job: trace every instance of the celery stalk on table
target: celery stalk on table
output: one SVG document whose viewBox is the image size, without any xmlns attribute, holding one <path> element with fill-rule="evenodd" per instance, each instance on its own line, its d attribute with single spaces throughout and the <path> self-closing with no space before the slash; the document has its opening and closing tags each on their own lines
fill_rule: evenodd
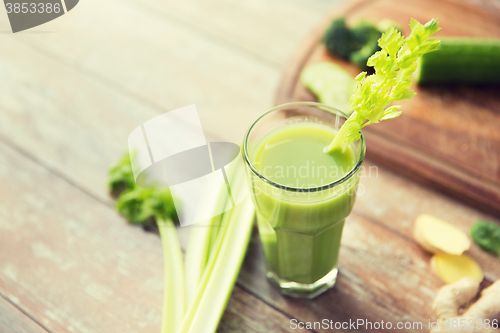
<svg viewBox="0 0 500 333">
<path fill-rule="evenodd" d="M 162 240 L 165 264 L 165 286 L 162 328 L 162 333 L 201 332 L 214 332 L 223 314 L 243 261 L 251 234 L 254 216 L 254 208 L 250 198 L 246 199 L 235 207 L 209 220 L 208 225 L 192 229 L 184 265 L 181 248 L 173 220 L 176 216 L 175 208 L 168 189 L 163 190 L 139 188 L 134 182 L 129 158 L 124 158 L 119 164 L 110 170 L 110 189 L 114 190 L 123 185 L 124 189 L 117 199 L 116 209 L 133 224 L 145 224 L 152 219 L 156 220 Z M 237 197 L 247 187 L 243 164 L 238 164 L 229 170 L 227 175 L 233 185 L 231 191 Z M 224 192 L 228 190 L 223 184 L 212 188 L 219 196 L 206 196 L 206 200 L 202 209 L 214 212 L 219 211 L 220 205 L 227 205 Z"/>
<path fill-rule="evenodd" d="M 135 224 L 148 225 L 151 219 L 156 221 L 162 242 L 164 257 L 165 287 L 163 307 L 162 333 L 176 333 L 182 322 L 186 310 L 184 264 L 179 240 L 173 220 L 177 218 L 175 207 L 169 189 L 145 189 L 138 186 L 135 182 L 129 156 L 126 156 L 110 169 L 110 177 L 109 186 L 112 193 L 117 194 L 117 189 L 121 190 L 116 201 L 116 208 L 130 223 Z"/>
<path fill-rule="evenodd" d="M 215 332 L 233 289 L 242 264 L 250 238 L 254 217 L 254 209 L 253 204 L 249 198 L 248 198 L 235 208 L 228 226 L 227 234 L 221 246 L 220 252 L 197 307 L 196 311 L 190 324 L 187 332 L 192 333 L 203 332 Z"/>
<path fill-rule="evenodd" d="M 253 223 L 254 210 L 253 205 L 248 199 L 223 214 L 220 228 L 214 245 L 210 253 L 210 257 L 197 290 L 195 298 L 188 309 L 179 333 L 197 332 L 196 327 L 202 325 L 207 333 L 215 330 L 224 310 L 231 291 L 234 285 L 245 254 Z M 238 182 L 230 189 L 235 193 L 245 190 L 246 182 L 243 165 L 239 165 L 228 173 L 228 178 L 234 177 Z M 207 318 L 206 313 L 211 313 L 212 317 Z M 239 239 L 235 244 L 232 239 Z M 212 290 L 219 290 L 214 294 Z"/>
<path fill-rule="evenodd" d="M 163 310 L 162 333 L 174 333 L 178 332 L 184 316 L 186 308 L 186 301 L 184 283 L 184 265 L 182 256 L 182 252 L 176 230 L 172 220 L 157 219 L 158 226 L 164 250 L 165 285 Z"/>
<path fill-rule="evenodd" d="M 194 300 L 197 288 L 207 264 L 213 240 L 217 235 L 222 218 L 227 212 L 212 217 L 208 221 L 204 221 L 196 224 L 191 227 L 185 259 L 186 283 L 186 289 L 187 305 L 190 306 Z M 228 204 L 227 197 L 221 195 L 217 196 L 212 194 L 227 191 L 226 184 L 219 182 L 215 182 L 206 188 L 210 189 L 203 196 L 205 200 L 200 208 L 202 215 L 209 215 L 219 211 Z M 205 214 L 206 211 L 210 214 Z"/>
</svg>

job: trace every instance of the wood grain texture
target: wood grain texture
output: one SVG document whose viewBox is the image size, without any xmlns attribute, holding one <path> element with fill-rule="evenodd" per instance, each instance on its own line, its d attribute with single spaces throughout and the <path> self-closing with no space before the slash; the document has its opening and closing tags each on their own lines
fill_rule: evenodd
<svg viewBox="0 0 500 333">
<path fill-rule="evenodd" d="M 260 0 L 234 2 L 230 0 L 200 0 L 184 1 L 162 0 L 143 0 L 139 2 L 153 14 L 170 21 L 177 21 L 190 27 L 204 32 L 209 37 L 216 37 L 218 42 L 223 42 L 233 45 L 258 59 L 283 68 L 289 56 L 289 50 L 295 49 L 303 38 L 316 26 L 319 14 L 328 11 L 345 2 L 344 0 L 323 1 L 319 0 L 276 0 L 272 1 Z"/>
<path fill-rule="evenodd" d="M 11 333 L 47 333 L 47 331 L 23 313 L 17 308 L 5 299 L 0 295 L 0 332 Z"/>
<path fill-rule="evenodd" d="M 56 60 L 52 56 L 11 38 L 5 42 L 11 51 L 3 54 L 1 69 L 4 74 L 2 84 L 8 96 L 2 102 L 2 138 L 31 158 L 64 179 L 68 180 L 70 184 L 79 186 L 91 196 L 106 204 L 110 203 L 106 190 L 107 169 L 126 149 L 127 136 L 133 128 L 159 113 L 158 108 L 133 96 L 127 96 L 109 82 L 102 83 L 99 77 L 83 75 L 78 66 L 72 66 Z M 288 318 L 252 297 L 237 288 L 233 294 L 236 300 L 231 300 L 220 329 L 227 332 L 235 331 L 234 326 L 240 326 L 249 332 L 287 331 Z M 49 304 L 34 304 L 39 295 L 34 296 L 32 306 L 37 307 L 39 316 L 50 322 L 55 315 L 57 320 L 51 327 L 62 325 L 57 329 L 72 328 L 77 317 L 85 317 L 84 307 L 71 308 L 64 302 L 57 302 L 61 297 L 77 306 L 82 302 L 77 297 L 68 299 L 64 295 L 72 294 L 71 290 L 78 287 L 81 282 L 61 277 L 66 286 L 64 294 L 58 293 L 46 286 L 48 291 L 56 300 Z M 102 308 L 101 316 L 94 319 L 92 329 L 77 323 L 79 331 L 95 331 L 111 325 L 100 318 L 110 316 L 109 323 L 117 318 Z M 119 319 L 133 331 L 126 319 L 137 321 L 126 309 L 115 308 L 108 297 L 107 306 L 125 315 Z M 156 275 L 157 283 L 156 297 L 161 297 L 160 275 Z M 17 292 L 18 287 L 14 283 L 6 287 L 7 292 Z M 14 252 L 18 242 L 2 244 Z M 65 249 L 52 248 L 50 254 L 67 253 Z M 24 252 L 18 257 L 8 257 L 16 261 L 23 262 Z M 266 317 L 266 322 L 258 322 L 254 316 Z M 149 304 L 156 311 L 161 310 L 161 305 Z M 89 212 L 97 203 L 91 204 L 87 203 Z M 150 321 L 152 325 L 158 324 L 158 318 Z M 41 315 L 47 312 L 52 317 L 46 318 Z M 123 226 L 124 221 L 118 216 L 117 220 Z M 161 274 L 161 262 L 156 267 Z M 52 228 L 47 226 L 46 232 L 51 233 Z M 143 318 L 142 325 L 151 319 Z M 205 133 L 209 139 L 215 137 Z M 232 313 L 233 304 L 237 311 Z M 19 220 L 21 216 L 17 216 L 13 220 Z M 134 232 L 143 233 L 138 228 Z M 180 235 L 185 240 L 185 232 Z M 18 87 L 30 87 L 25 90 Z M 116 214 L 110 209 L 112 216 Z"/>
<path fill-rule="evenodd" d="M 479 220 L 489 220 L 500 223 L 498 216 L 493 216 L 461 204 L 455 199 L 444 196 L 424 184 L 417 183 L 409 179 L 398 176 L 384 168 L 379 167 L 368 160 L 363 167 L 360 183 L 361 189 L 354 207 L 354 213 L 361 215 L 392 231 L 398 235 L 412 241 L 413 223 L 419 214 L 430 214 L 445 220 L 456 226 L 468 235 L 472 224 Z M 500 263 L 497 257 L 483 251 L 474 243 L 468 254 L 480 263 L 485 272 L 485 277 L 491 281 L 500 280 Z"/>
<path fill-rule="evenodd" d="M 497 128 L 500 123 L 500 98 L 498 87 L 474 87 L 462 86 L 439 86 L 413 87 L 417 94 L 415 98 L 400 103 L 405 111 L 402 116 L 396 119 L 365 128 L 368 156 L 379 163 L 472 204 L 479 208 L 496 214 L 500 213 L 500 138 Z M 350 22 L 360 18 L 376 20 L 391 19 L 406 28 L 411 16 L 424 23 L 434 16 L 439 18 L 442 29 L 436 36 L 447 36 L 500 37 L 500 11 L 492 10 L 488 11 L 480 7 L 452 0 L 435 2 L 430 0 L 412 1 L 377 0 L 354 2 L 342 10 L 336 12 L 333 16 L 346 16 Z M 354 75 L 360 72 L 354 66 L 328 54 L 319 41 L 327 24 L 331 21 L 330 17 L 315 32 L 299 51 L 282 78 L 275 104 L 298 100 L 315 100 L 314 96 L 303 87 L 298 80 L 301 69 L 307 64 L 322 61 L 335 61 Z"/>
<path fill-rule="evenodd" d="M 124 223 L 123 219 L 110 207 L 96 200 L 4 145 L 0 143 L 0 177 L 2 184 L 0 195 L 2 206 L 0 213 L 0 291 L 8 299 L 13 301 L 52 332 L 158 332 L 160 328 L 163 285 L 162 252 L 159 236 Z M 235 326 L 241 326 L 245 332 L 288 331 L 290 318 L 275 310 L 237 286 L 220 327 L 220 332 L 231 332 Z M 258 322 L 255 317 L 266 317 L 266 322 Z"/>
<path fill-rule="evenodd" d="M 431 319 L 435 319 L 430 307 L 437 291 L 444 284 L 431 273 L 430 262 L 431 255 L 414 242 L 411 235 L 414 216 L 423 212 L 431 212 L 456 224 L 466 232 L 468 223 L 483 216 L 466 207 L 462 208 L 451 200 L 434 202 L 435 194 L 414 184 L 405 186 L 408 181 L 395 176 L 382 175 L 387 171 L 381 171 L 380 178 L 375 182 L 391 182 L 391 186 L 387 188 L 388 196 L 381 196 L 381 186 L 377 187 L 363 179 L 361 183 L 374 190 L 356 203 L 355 209 L 348 218 L 345 225 L 340 254 L 339 265 L 340 274 L 335 288 L 313 300 L 297 300 L 282 296 L 268 282 L 265 277 L 264 256 L 257 233 L 255 233 L 239 281 L 244 287 L 262 295 L 266 301 L 304 322 L 315 322 L 326 318 L 335 322 L 363 319 L 373 322 L 382 320 L 396 324 L 400 322 L 419 322 L 425 325 Z M 474 245 L 469 254 L 480 263 L 486 274 L 486 285 L 500 277 L 500 265 L 497 258 L 489 255 L 480 250 Z M 401 195 L 409 201 L 399 209 L 384 201 L 390 196 L 401 198 Z M 422 333 L 422 329 L 416 327 L 405 331 Z M 366 216 L 373 216 L 378 208 L 377 220 Z M 370 329 L 360 329 L 361 332 L 370 332 Z M 328 329 L 319 329 L 320 332 L 328 332 Z M 378 196 L 379 200 L 374 200 L 373 196 Z M 392 330 L 381 330 L 388 333 Z"/>
<path fill-rule="evenodd" d="M 50 28 L 58 32 L 50 34 L 23 34 L 5 38 L 6 47 L 15 41 L 31 47 L 25 57 L 31 59 L 34 67 L 39 63 L 34 52 L 48 55 L 63 66 L 67 66 L 107 87 L 116 93 L 128 96 L 159 114 L 187 105 L 196 104 L 204 128 L 217 128 L 219 133 L 236 142 L 242 141 L 244 131 L 258 115 L 268 109 L 272 103 L 274 90 L 280 75 L 279 68 L 265 61 L 261 61 L 229 44 L 218 42 L 171 20 L 166 20 L 145 10 L 138 2 L 114 0 L 108 2 L 90 0 L 69 14 L 50 23 Z M 20 55 L 19 47 L 14 47 L 13 54 Z M 87 93 L 80 88 L 75 95 Z M 65 78 L 53 75 L 51 79 Z M 68 83 L 75 85 L 78 81 Z M 108 19 L 115 16 L 115 20 Z"/>
<path fill-rule="evenodd" d="M 264 258 L 257 235 L 251 240 L 255 246 L 251 246 L 240 279 L 241 283 L 247 288 L 261 291 L 267 301 L 304 322 L 320 321 L 325 318 L 334 322 L 346 322 L 362 319 L 374 322 L 383 320 L 395 324 L 401 321 L 415 321 L 427 323 L 432 316 L 430 305 L 441 283 L 437 278 L 430 274 L 429 255 L 421 250 L 419 246 L 356 214 L 351 214 L 346 222 L 340 252 L 339 267 L 340 271 L 336 287 L 313 300 L 299 300 L 281 296 L 265 279 L 265 268 L 262 264 Z M 360 328 L 359 330 L 344 330 L 350 332 L 369 332 L 369 329 Z M 246 271 L 257 271 L 258 274 L 247 274 Z M 407 332 L 422 332 L 422 330 L 414 329 Z M 319 329 L 320 332 L 332 332 L 327 329 Z"/>
<path fill-rule="evenodd" d="M 233 292 L 225 313 L 217 332 L 222 333 L 243 332 L 241 333 L 252 332 L 274 332 L 278 333 L 287 332 L 311 332 L 310 330 L 304 329 L 290 329 L 290 318 L 287 316 L 271 308 L 265 303 L 254 297 L 249 297 L 249 295 L 238 286 Z"/>
<path fill-rule="evenodd" d="M 194 29 L 206 24 L 196 23 L 206 4 L 182 3 L 166 17 L 157 17 L 132 1 L 97 2 L 90 0 L 67 16 L 68 22 L 54 21 L 50 26 L 57 34 L 27 34 L 1 37 L 4 48 L 0 57 L 0 116 L 0 162 L 0 292 L 53 332 L 155 332 L 159 327 L 162 291 L 162 263 L 160 243 L 157 236 L 127 225 L 114 211 L 106 190 L 107 168 L 123 154 L 129 132 L 143 122 L 165 111 L 194 102 L 200 105 L 206 136 L 214 138 L 237 141 L 254 118 L 271 105 L 273 87 L 280 73 L 275 63 L 287 57 L 291 43 L 287 40 L 262 52 L 270 53 L 261 59 L 243 49 L 265 44 L 259 40 L 252 44 L 251 35 L 217 26 L 217 14 L 208 29 L 209 37 Z M 378 177 L 362 178 L 367 192 L 358 198 L 354 214 L 347 223 L 341 258 L 341 272 L 337 287 L 314 301 L 294 300 L 281 295 L 267 282 L 260 241 L 255 233 L 239 280 L 219 328 L 219 332 L 290 332 L 289 321 L 294 317 L 304 321 L 357 319 L 360 315 L 375 320 L 423 320 L 430 315 L 429 302 L 441 284 L 428 270 L 428 256 L 410 239 L 412 222 L 418 213 L 433 213 L 466 230 L 476 218 L 492 218 L 380 167 Z M 485 268 L 487 278 L 492 280 L 500 277 L 498 260 L 474 248 L 471 253 Z M 253 8 L 262 18 L 261 34 L 273 20 L 262 9 Z M 272 30 L 273 39 L 301 29 L 297 26 Z M 236 20 L 241 20 L 249 4 L 234 4 Z M 182 19 L 195 27 L 190 29 L 169 16 L 194 14 Z M 312 8 L 289 16 L 316 15 Z M 145 0 L 141 2 L 166 11 L 164 5 Z M 277 2 L 275 12 L 295 6 Z M 181 228 L 183 245 L 190 229 Z M 279 24 L 290 24 L 280 17 Z"/>
</svg>

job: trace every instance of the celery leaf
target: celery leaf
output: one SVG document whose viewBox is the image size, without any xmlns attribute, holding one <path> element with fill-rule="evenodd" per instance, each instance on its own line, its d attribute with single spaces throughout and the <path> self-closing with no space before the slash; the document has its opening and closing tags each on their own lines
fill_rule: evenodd
<svg viewBox="0 0 500 333">
<path fill-rule="evenodd" d="M 416 93 L 410 89 L 412 73 L 416 70 L 418 60 L 422 55 L 439 49 L 441 41 L 428 38 L 440 29 L 436 18 L 423 25 L 413 18 L 410 23 L 411 33 L 406 38 L 401 35 L 400 31 L 394 28 L 388 29 L 377 42 L 381 49 L 368 59 L 368 65 L 374 68 L 375 74 L 367 76 L 366 71 L 359 74 L 355 80 L 357 85 L 350 99 L 351 115 L 338 132 L 330 146 L 325 149 L 326 152 L 332 152 L 339 149 L 344 151 L 350 143 L 359 139 L 361 135 L 360 129 L 368 125 L 397 117 L 401 114 L 400 106 L 386 107 L 393 102 L 412 98 Z"/>
</svg>

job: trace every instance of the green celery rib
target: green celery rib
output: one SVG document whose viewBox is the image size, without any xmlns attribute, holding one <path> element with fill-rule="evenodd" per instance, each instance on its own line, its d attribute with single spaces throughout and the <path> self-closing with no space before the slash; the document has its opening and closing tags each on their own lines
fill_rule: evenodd
<svg viewBox="0 0 500 333">
<path fill-rule="evenodd" d="M 214 223 L 213 227 L 211 230 L 209 242 L 209 252 L 211 252 L 215 247 L 216 246 L 219 233 L 222 228 L 221 228 L 223 221 L 223 215 L 222 213 L 217 222 L 218 223 Z M 225 196 L 221 196 L 219 199 L 224 202 L 224 205 L 228 205 L 232 206 L 232 202 Z M 230 195 L 230 190 L 228 185 L 226 185 L 221 191 Z M 229 177 L 234 177 L 235 174 L 233 169 L 232 168 L 228 176 Z M 227 215 L 227 212 L 223 213 Z M 227 216 L 226 219 L 227 221 Z"/>
<path fill-rule="evenodd" d="M 178 333 L 214 332 L 221 318 L 237 277 L 245 255 L 252 228 L 254 215 L 254 206 L 248 197 L 241 203 L 223 215 L 221 225 L 204 272 L 196 292 L 196 297 L 188 309 Z M 232 191 L 245 191 L 246 182 L 243 164 L 232 170 L 228 176 L 238 180 L 232 187 Z"/>
<path fill-rule="evenodd" d="M 196 291 L 208 261 L 212 234 L 219 229 L 219 225 L 224 213 L 213 217 L 210 220 L 198 223 L 191 227 L 188 244 L 186 251 L 185 261 L 186 281 L 186 288 L 187 308 L 192 304 L 196 296 Z M 204 211 L 216 212 L 226 205 L 228 200 L 227 196 L 219 195 L 214 197 L 213 193 L 223 193 L 223 191 L 227 191 L 225 183 L 216 182 L 207 187 L 210 191 L 204 194 L 205 201 L 200 209 Z M 215 236 L 218 234 L 215 232 Z"/>
<path fill-rule="evenodd" d="M 211 249 L 209 255 L 209 259 L 199 283 L 196 289 L 195 296 L 188 309 L 184 318 L 181 329 L 178 333 L 186 332 L 189 330 L 189 326 L 196 313 L 197 307 L 202 297 L 210 276 L 215 265 L 224 236 L 227 229 L 229 219 L 234 210 L 235 209 L 231 209 L 223 214 L 220 223 L 219 232 Z"/>
<path fill-rule="evenodd" d="M 221 226 L 224 219 L 224 215 L 228 214 L 229 213 L 225 212 L 224 213 L 220 215 L 218 220 L 217 222 L 213 224 L 213 226 L 210 231 L 208 237 L 209 246 L 208 248 L 208 252 L 211 253 L 214 248 L 215 248 L 219 232 L 221 230 Z"/>
<path fill-rule="evenodd" d="M 172 220 L 162 220 L 157 218 L 158 225 L 163 247 L 165 267 L 165 283 L 162 326 L 161 333 L 174 333 L 178 332 L 185 314 L 186 306 L 184 280 L 184 268 L 182 252 L 177 234 L 176 229 Z"/>
<path fill-rule="evenodd" d="M 215 332 L 222 316 L 238 276 L 246 251 L 250 239 L 254 217 L 254 207 L 250 198 L 248 198 L 236 207 L 229 224 L 229 230 L 226 231 L 226 235 L 214 268 L 204 291 L 196 312 L 189 328 L 188 333 L 208 332 Z"/>
</svg>

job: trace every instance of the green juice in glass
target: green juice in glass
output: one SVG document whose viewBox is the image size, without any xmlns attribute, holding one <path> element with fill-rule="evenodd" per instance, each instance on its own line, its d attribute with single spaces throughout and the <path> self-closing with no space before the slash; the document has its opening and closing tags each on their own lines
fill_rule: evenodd
<svg viewBox="0 0 500 333">
<path fill-rule="evenodd" d="M 358 181 L 358 170 L 353 170 L 358 164 L 358 155 L 352 145 L 344 152 L 324 153 L 323 149 L 331 143 L 336 133 L 334 129 L 326 125 L 312 122 L 299 122 L 280 127 L 261 138 L 256 145 L 251 158 L 254 167 L 262 177 L 256 179 L 256 174 L 250 174 L 252 195 L 256 208 L 259 231 L 267 261 L 269 278 L 278 284 L 284 293 L 296 296 L 313 297 L 332 286 L 335 282 L 341 237 L 345 219 L 351 211 L 355 201 L 355 191 Z"/>
</svg>

